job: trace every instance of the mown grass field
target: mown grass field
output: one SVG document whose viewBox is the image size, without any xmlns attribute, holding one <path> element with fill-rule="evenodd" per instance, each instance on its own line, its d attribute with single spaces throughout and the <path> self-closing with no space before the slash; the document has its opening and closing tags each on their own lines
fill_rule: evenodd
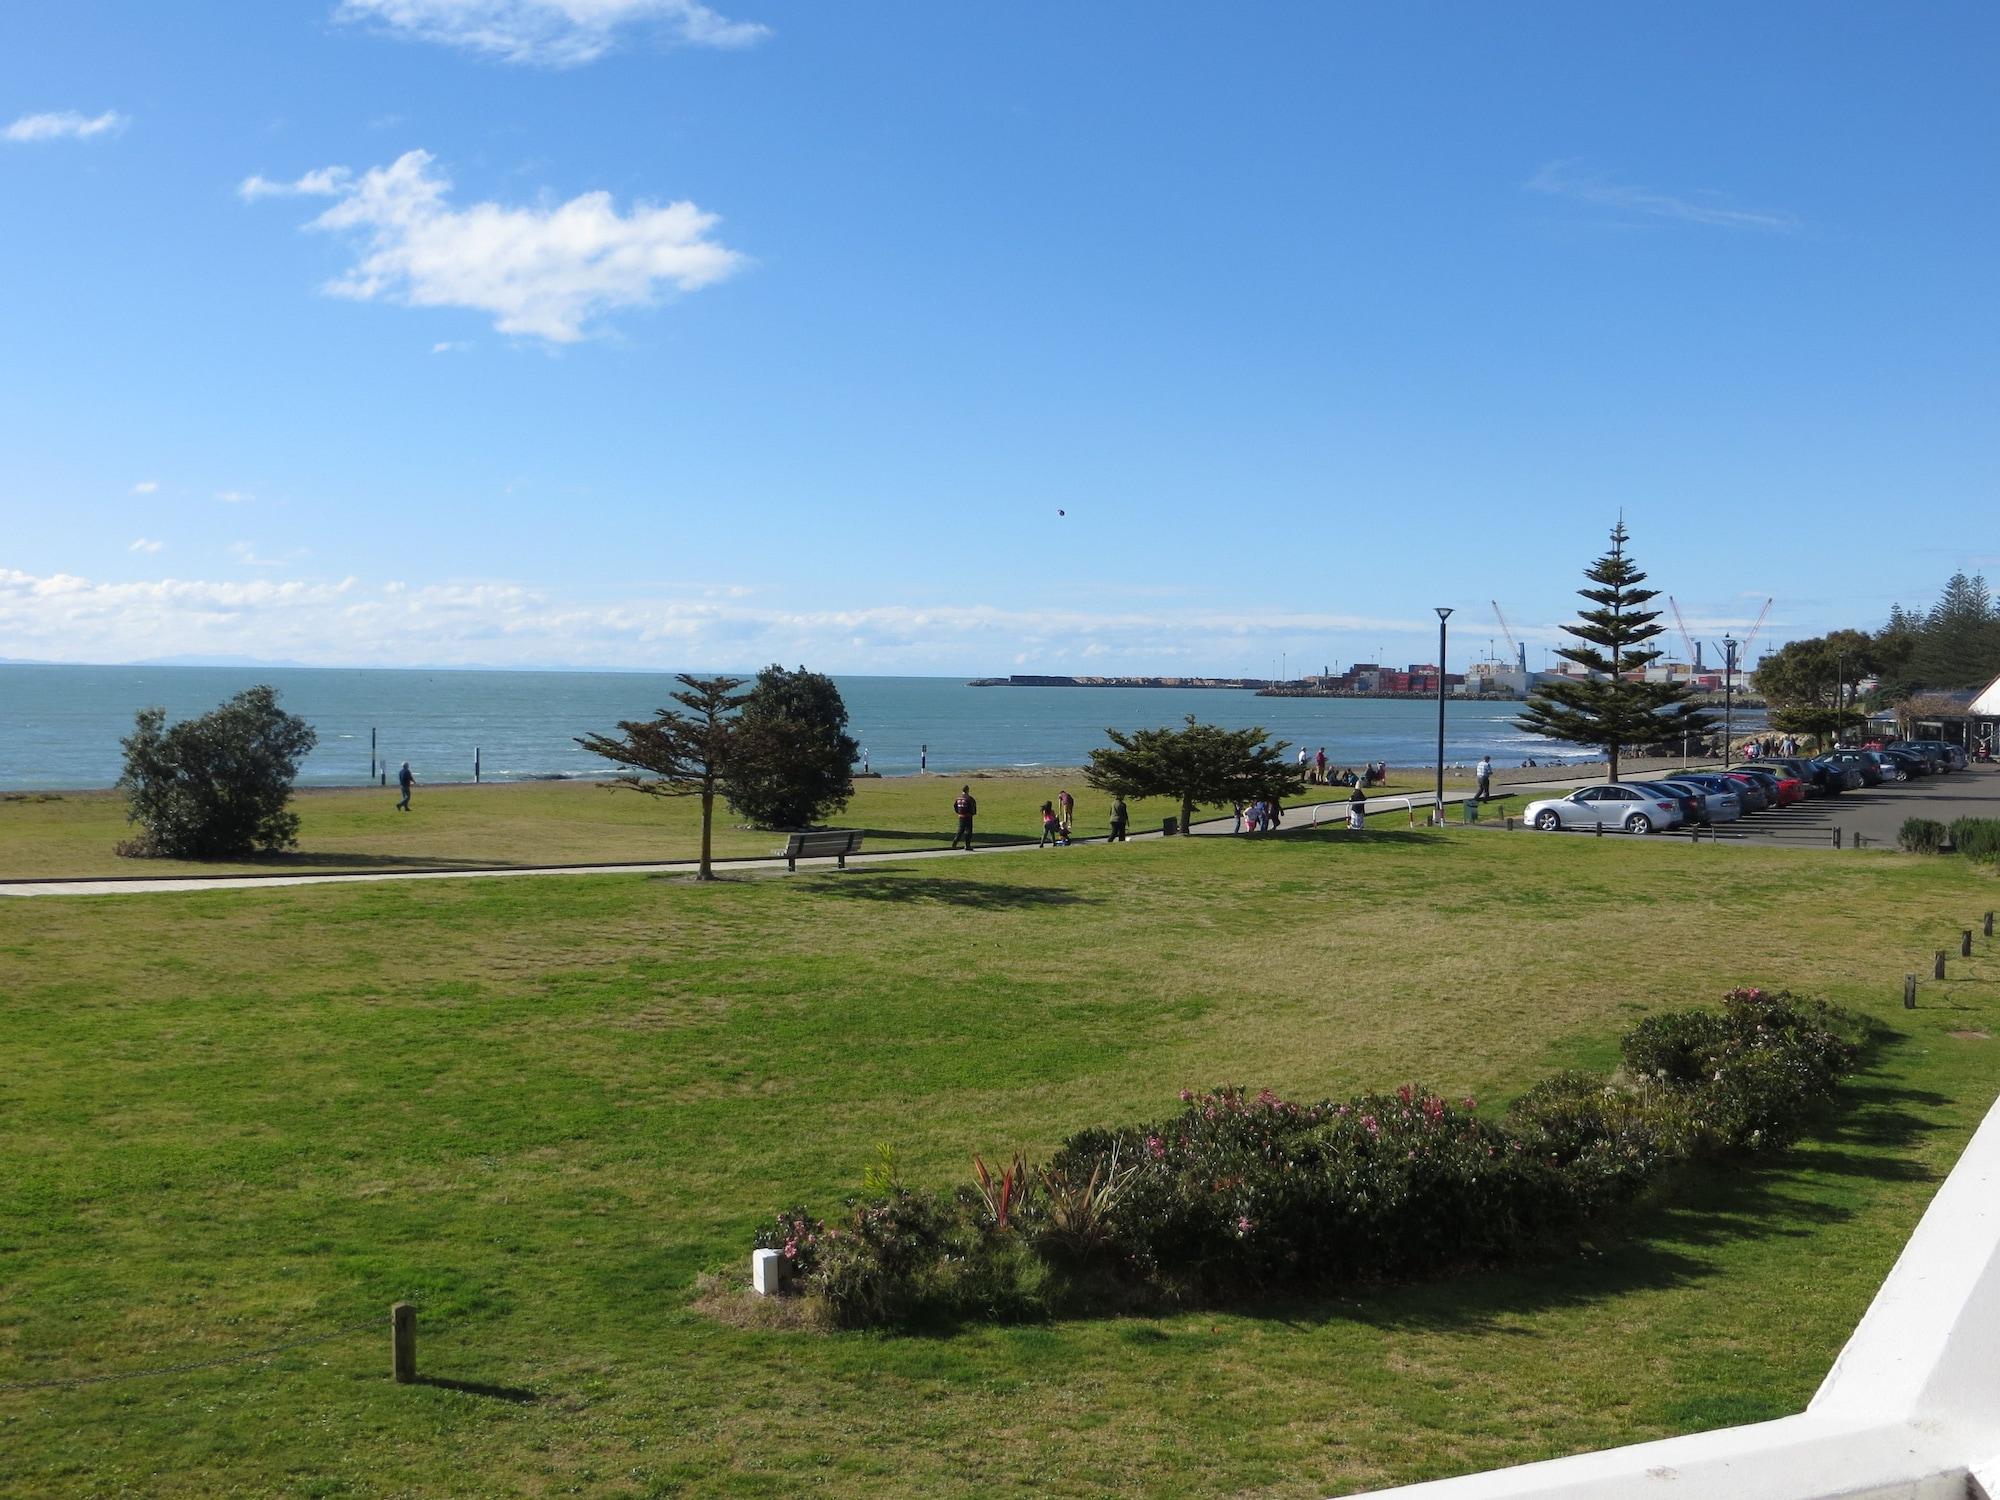
<svg viewBox="0 0 2000 1500">
<path fill-rule="evenodd" d="M 114 847 L 132 834 L 121 795 L 108 791 L 0 796 L 0 881 L 63 876 L 161 877 L 182 874 L 503 866 L 689 860 L 699 853 L 699 799 L 651 797 L 583 781 L 418 787 L 410 814 L 396 812 L 396 790 L 353 788 L 301 791 L 292 804 L 302 820 L 298 850 L 246 863 L 121 858 Z M 1110 798 L 1089 788 L 1077 772 L 1027 775 L 859 779 L 849 808 L 828 820 L 832 826 L 865 829 L 870 850 L 922 849 L 947 845 L 956 829 L 951 805 L 960 785 L 971 785 L 979 804 L 977 834 L 981 842 L 1035 842 L 1040 838 L 1039 806 L 1066 786 L 1077 799 L 1076 835 L 1101 838 L 1108 830 Z M 718 858 L 766 858 L 784 844 L 784 835 L 748 828 L 718 803 L 713 851 Z M 1155 829 L 1179 808 L 1164 799 L 1132 801 L 1133 830 Z M 1431 783 L 1417 773 L 1395 773 L 1381 795 L 1420 791 Z M 1345 798 L 1337 788 L 1314 788 L 1304 801 Z"/>
<path fill-rule="evenodd" d="M 1903 1012 L 1900 976 L 1996 901 L 1992 876 L 1951 860 L 1617 840 L 1542 839 L 1457 830 L 1136 844 L 713 884 L 631 875 L 5 901 L 0 922 L 0 1384 L 110 1374 L 227 1355 L 374 1317 L 380 1328 L 245 1364 L 69 1389 L 0 1392 L 0 1493 L 198 1495 L 1320 1495 L 1777 1415 L 1807 1399 L 1995 1091 L 2000 959 L 1983 953 Z M 962 1181 L 971 1151 L 1045 1150 L 1076 1127 L 1167 1113 L 1179 1088 L 1232 1080 L 1310 1097 L 1414 1079 L 1493 1108 L 1554 1067 L 1609 1067 L 1617 1033 L 1648 1010 L 1710 1000 L 1739 982 L 1793 987 L 1871 1011 L 1891 1028 L 1829 1135 L 1764 1165 L 1693 1185 L 1556 1263 L 1306 1301 L 913 1336 L 792 1332 L 714 1315 L 740 1305 L 701 1276 L 742 1277 L 753 1228 L 780 1204 L 832 1205 L 888 1141 L 914 1183 Z M 399 1297 L 420 1304 L 420 1386 L 389 1382 L 385 1309 Z"/>
</svg>

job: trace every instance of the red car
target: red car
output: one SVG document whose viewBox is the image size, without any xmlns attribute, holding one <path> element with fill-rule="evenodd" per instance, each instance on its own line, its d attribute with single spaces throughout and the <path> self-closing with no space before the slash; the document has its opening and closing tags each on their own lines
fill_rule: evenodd
<svg viewBox="0 0 2000 1500">
<path fill-rule="evenodd" d="M 1762 766 L 1748 764 L 1732 768 L 1732 773 L 1756 776 L 1775 786 L 1775 805 L 1788 806 L 1805 800 L 1807 793 L 1805 784 L 1797 777 L 1774 766 Z"/>
</svg>

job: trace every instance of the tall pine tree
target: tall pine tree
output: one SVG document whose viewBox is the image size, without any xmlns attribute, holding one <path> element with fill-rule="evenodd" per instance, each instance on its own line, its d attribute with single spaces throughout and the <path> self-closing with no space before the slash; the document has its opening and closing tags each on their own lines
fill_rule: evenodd
<svg viewBox="0 0 2000 1500">
<path fill-rule="evenodd" d="M 1629 747 L 1687 736 L 1705 735 L 1713 721 L 1688 701 L 1687 689 L 1679 684 L 1626 679 L 1626 673 L 1640 673 L 1663 654 L 1645 644 L 1664 634 L 1659 612 L 1643 608 L 1659 592 L 1641 587 L 1647 576 L 1624 554 L 1628 536 L 1621 520 L 1611 533 L 1611 550 L 1586 569 L 1585 576 L 1594 586 L 1578 592 L 1595 607 L 1580 611 L 1578 622 L 1565 628 L 1580 644 L 1556 652 L 1563 659 L 1585 669 L 1586 677 L 1545 678 L 1535 689 L 1517 723 L 1523 730 L 1576 744 L 1601 748 L 1607 753 L 1610 780 L 1619 779 L 1621 751 Z"/>
</svg>

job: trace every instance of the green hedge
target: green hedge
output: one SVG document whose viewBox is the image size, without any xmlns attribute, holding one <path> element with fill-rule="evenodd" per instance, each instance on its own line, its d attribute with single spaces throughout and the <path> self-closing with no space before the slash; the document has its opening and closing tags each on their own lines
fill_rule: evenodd
<svg viewBox="0 0 2000 1500">
<path fill-rule="evenodd" d="M 1957 852 L 1971 859 L 1990 860 L 2000 859 L 2000 819 L 1967 817 L 1954 820 L 1949 829 L 1952 845 Z"/>
<path fill-rule="evenodd" d="M 1625 1068 L 1612 1080 L 1568 1072 L 1538 1084 L 1498 1120 L 1479 1117 L 1473 1099 L 1451 1100 L 1415 1087 L 1307 1105 L 1231 1087 L 1182 1095 L 1180 1112 L 1152 1124 L 1080 1132 L 1043 1164 L 1016 1159 L 996 1174 L 975 1157 L 976 1180 L 948 1196 L 894 1184 L 823 1221 L 800 1207 L 781 1213 L 756 1243 L 786 1254 L 792 1290 L 817 1299 L 832 1321 L 851 1326 L 904 1323 L 928 1317 L 997 1318 L 1189 1302 L 1276 1288 L 1321 1289 L 1499 1263 L 1553 1243 L 1688 1164 L 1779 1148 L 1795 1140 L 1830 1103 L 1839 1078 L 1855 1064 L 1865 1023 L 1821 1003 L 1753 989 L 1730 992 L 1721 1009 L 1649 1017 L 1623 1039 Z"/>
<path fill-rule="evenodd" d="M 1930 819 L 1912 817 L 1905 820 L 1898 834 L 1898 845 L 1906 852 L 1929 854 L 1940 854 L 1946 841 L 1947 831 L 1943 823 Z"/>
</svg>

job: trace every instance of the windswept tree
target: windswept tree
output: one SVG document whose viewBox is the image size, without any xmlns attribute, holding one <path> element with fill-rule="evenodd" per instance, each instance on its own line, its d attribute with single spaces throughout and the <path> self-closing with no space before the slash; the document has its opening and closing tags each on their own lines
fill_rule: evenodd
<svg viewBox="0 0 2000 1500">
<path fill-rule="evenodd" d="M 1112 745 L 1092 750 L 1084 780 L 1095 789 L 1126 797 L 1167 797 L 1179 802 L 1181 827 L 1186 832 L 1197 805 L 1219 805 L 1295 795 L 1304 785 L 1298 768 L 1286 762 L 1287 741 L 1269 741 L 1262 727 L 1234 730 L 1200 722 L 1189 714 L 1182 729 L 1158 728 L 1125 733 L 1107 728 Z"/>
<path fill-rule="evenodd" d="M 619 721 L 620 738 L 593 733 L 575 739 L 580 746 L 617 764 L 623 773 L 607 784 L 607 789 L 625 788 L 656 796 L 699 796 L 701 800 L 701 843 L 697 880 L 712 881 L 712 822 L 715 797 L 727 787 L 738 730 L 737 714 L 749 696 L 737 693 L 744 680 L 730 677 L 700 678 L 682 673 L 677 679 L 684 687 L 670 696 L 689 713 L 662 707 L 650 721 Z"/>
<path fill-rule="evenodd" d="M 1564 627 L 1580 644 L 1558 650 L 1557 655 L 1583 669 L 1586 675 L 1545 678 L 1535 689 L 1517 723 L 1524 731 L 1606 751 L 1611 781 L 1619 779 L 1621 754 L 1626 748 L 1707 732 L 1713 721 L 1693 707 L 1683 684 L 1644 681 L 1644 670 L 1663 654 L 1646 644 L 1664 634 L 1657 611 L 1644 608 L 1659 592 L 1641 587 L 1647 577 L 1625 554 L 1628 534 L 1621 520 L 1611 532 L 1611 549 L 1585 570 L 1592 586 L 1577 592 L 1594 607 L 1580 611 L 1577 623 Z"/>
<path fill-rule="evenodd" d="M 146 708 L 137 714 L 134 734 L 122 741 L 125 762 L 119 784 L 127 799 L 127 819 L 143 829 L 141 836 L 120 845 L 120 853 L 192 859 L 213 859 L 286 849 L 296 845 L 299 820 L 287 807 L 299 764 L 317 743 L 316 732 L 304 719 L 281 710 L 274 688 L 263 684 L 244 691 L 211 712 L 167 727 L 164 708 Z"/>
<path fill-rule="evenodd" d="M 799 667 L 795 672 L 774 664 L 759 673 L 737 720 L 737 739 L 725 792 L 731 809 L 757 827 L 795 829 L 812 825 L 845 806 L 853 792 L 852 770 L 858 751 L 857 741 L 846 732 L 848 714 L 838 688 L 830 677 Z"/>
</svg>

